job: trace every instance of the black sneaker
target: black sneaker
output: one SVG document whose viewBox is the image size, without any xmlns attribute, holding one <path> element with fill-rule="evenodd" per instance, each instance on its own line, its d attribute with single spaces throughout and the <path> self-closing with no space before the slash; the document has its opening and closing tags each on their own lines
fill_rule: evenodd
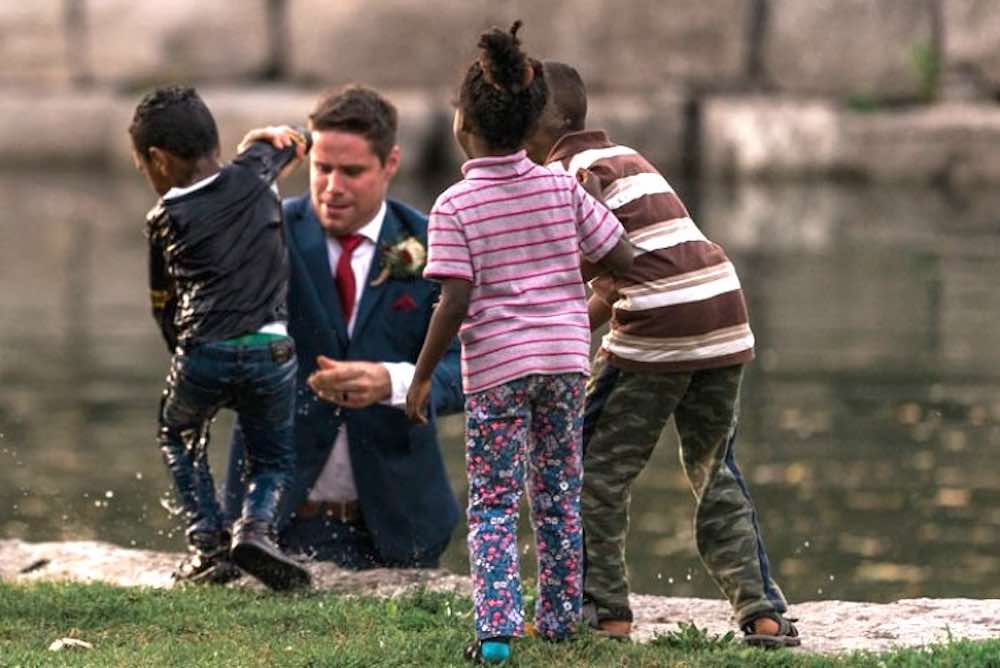
<svg viewBox="0 0 1000 668">
<path fill-rule="evenodd" d="M 285 591 L 308 587 L 311 581 L 310 574 L 305 568 L 282 552 L 274 539 L 272 526 L 262 521 L 245 519 L 237 522 L 233 537 L 231 556 L 238 566 L 258 579 L 271 589 L 278 591 Z"/>
<path fill-rule="evenodd" d="M 171 575 L 174 581 L 179 583 L 208 584 L 224 585 L 242 577 L 242 572 L 229 558 L 228 550 L 222 548 L 210 553 L 193 550 L 183 559 Z"/>
</svg>

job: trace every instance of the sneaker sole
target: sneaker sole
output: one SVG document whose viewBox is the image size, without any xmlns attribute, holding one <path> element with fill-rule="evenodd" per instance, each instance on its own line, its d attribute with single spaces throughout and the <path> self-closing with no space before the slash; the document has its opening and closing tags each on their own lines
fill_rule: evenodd
<svg viewBox="0 0 1000 668">
<path fill-rule="evenodd" d="M 251 543 L 236 544 L 232 551 L 232 558 L 241 569 L 249 573 L 261 581 L 270 588 L 276 591 L 288 591 L 301 588 L 308 587 L 311 581 L 308 571 L 296 563 L 286 558 L 280 558 L 265 550 Z"/>
</svg>

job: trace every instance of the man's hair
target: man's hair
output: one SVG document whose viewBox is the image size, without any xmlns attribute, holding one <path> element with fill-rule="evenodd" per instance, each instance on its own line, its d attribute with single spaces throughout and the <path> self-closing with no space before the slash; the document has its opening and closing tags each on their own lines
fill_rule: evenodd
<svg viewBox="0 0 1000 668">
<path fill-rule="evenodd" d="M 135 148 L 142 158 L 148 160 L 150 147 L 161 148 L 182 159 L 193 160 L 213 154 L 218 150 L 219 142 L 217 126 L 211 113 L 194 88 L 172 85 L 157 88 L 144 96 L 136 108 L 128 130 Z"/>
<path fill-rule="evenodd" d="M 587 110 L 587 98 L 585 85 L 577 70 L 568 64 L 555 61 L 545 61 L 543 66 L 551 97 L 551 101 L 559 112 L 567 119 L 567 131 L 580 131 L 585 129 Z"/>
<path fill-rule="evenodd" d="M 522 23 L 517 20 L 508 33 L 494 28 L 480 35 L 480 57 L 468 68 L 459 93 L 459 104 L 466 122 L 470 123 L 472 131 L 483 138 L 490 146 L 501 149 L 514 149 L 520 147 L 533 129 L 544 108 L 548 93 L 544 74 L 540 63 L 528 57 L 520 48 L 517 32 Z"/>
<path fill-rule="evenodd" d="M 392 104 L 373 89 L 360 85 L 352 84 L 325 94 L 317 103 L 309 118 L 311 130 L 319 132 L 330 130 L 335 130 L 357 134 L 366 138 L 372 150 L 384 165 L 396 142 L 397 120 L 397 110 Z"/>
</svg>

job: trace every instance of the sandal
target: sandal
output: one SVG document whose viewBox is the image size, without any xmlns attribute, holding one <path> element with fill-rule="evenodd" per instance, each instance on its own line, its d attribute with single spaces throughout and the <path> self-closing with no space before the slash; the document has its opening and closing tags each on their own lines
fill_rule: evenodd
<svg viewBox="0 0 1000 668">
<path fill-rule="evenodd" d="M 481 665 L 486 665 L 498 663 L 506 663 L 511 657 L 509 638 L 498 637 L 482 640 L 478 640 L 465 648 L 464 655 L 465 659 L 474 663 Z"/>
<path fill-rule="evenodd" d="M 797 629 L 793 623 L 798 619 L 784 617 L 778 612 L 767 612 L 755 616 L 742 625 L 741 629 L 745 634 L 743 640 L 747 645 L 764 649 L 776 649 L 801 646 L 801 640 Z M 776 622 L 779 628 L 777 634 L 760 634 L 754 632 L 754 621 L 762 618 L 767 618 Z"/>
</svg>

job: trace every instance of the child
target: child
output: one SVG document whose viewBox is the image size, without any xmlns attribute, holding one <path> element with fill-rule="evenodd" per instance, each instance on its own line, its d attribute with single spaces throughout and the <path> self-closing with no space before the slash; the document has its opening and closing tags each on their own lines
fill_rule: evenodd
<svg viewBox="0 0 1000 668">
<path fill-rule="evenodd" d="M 190 553 L 174 575 L 180 581 L 221 583 L 239 576 L 229 559 L 276 590 L 308 585 L 309 572 L 280 552 L 271 535 L 276 508 L 293 470 L 292 425 L 297 364 L 294 346 L 285 329 L 288 262 L 282 229 L 280 201 L 272 188 L 279 171 L 303 150 L 297 145 L 279 151 L 267 143 L 254 143 L 230 165 L 220 165 L 217 129 L 211 113 L 193 89 L 174 86 L 156 89 L 140 101 L 129 128 L 136 165 L 161 199 L 146 218 L 150 249 L 150 288 L 154 314 L 173 355 L 159 411 L 158 441 L 188 524 L 186 532 Z M 249 490 L 231 540 L 222 518 L 204 451 L 210 422 L 223 406 L 238 412 L 247 442 Z"/>
<path fill-rule="evenodd" d="M 599 180 L 606 204 L 619 218 L 641 253 L 627 274 L 595 280 L 589 306 L 592 330 L 612 319 L 588 386 L 584 431 L 584 485 L 581 499 L 587 558 L 584 614 L 593 625 L 616 637 L 629 637 L 632 617 L 624 557 L 631 483 L 641 471 L 672 414 L 681 438 L 681 458 L 697 502 L 695 524 L 698 549 L 705 565 L 728 598 L 749 644 L 769 647 L 794 646 L 800 643 L 795 625 L 782 616 L 787 604 L 771 576 L 754 509 L 733 454 L 742 366 L 753 358 L 754 341 L 739 280 L 722 248 L 705 238 L 689 217 L 684 205 L 656 169 L 634 150 L 611 143 L 603 131 L 585 131 L 586 93 L 578 73 L 566 64 L 546 62 L 544 70 L 550 89 L 549 103 L 528 145 L 530 158 L 559 171 L 585 169 Z"/>
<path fill-rule="evenodd" d="M 521 489 L 526 468 L 538 557 L 538 601 L 534 623 L 540 635 L 553 641 L 569 637 L 578 621 L 581 602 L 581 542 L 578 498 L 581 482 L 582 399 L 589 366 L 589 335 L 579 255 L 619 272 L 631 266 L 631 253 L 617 219 L 585 193 L 573 177 L 553 173 L 530 162 L 521 147 L 545 105 L 547 91 L 540 64 L 522 54 L 516 34 L 520 21 L 507 33 L 494 29 L 480 36 L 481 57 L 469 67 L 460 90 L 453 133 L 469 159 L 462 167 L 464 179 L 444 192 L 431 210 L 429 228 L 429 260 L 423 276 L 442 281 L 442 294 L 421 352 L 407 399 L 408 416 L 419 423 L 430 392 L 432 371 L 459 328 L 466 404 L 466 460 L 469 483 L 468 538 L 473 585 L 477 642 L 469 648 L 470 659 L 503 662 L 510 656 L 509 638 L 524 633 L 516 534 Z"/>
</svg>

